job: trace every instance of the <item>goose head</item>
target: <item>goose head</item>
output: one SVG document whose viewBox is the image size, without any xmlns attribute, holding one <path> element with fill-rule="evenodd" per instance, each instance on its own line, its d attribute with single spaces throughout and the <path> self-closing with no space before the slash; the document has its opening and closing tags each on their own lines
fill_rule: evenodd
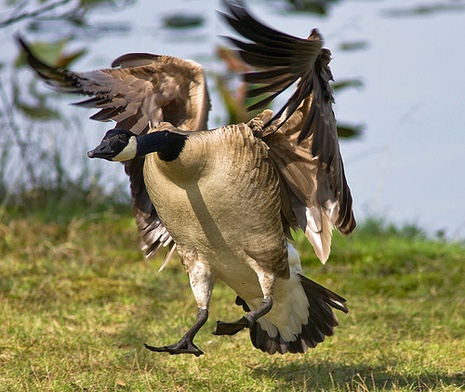
<svg viewBox="0 0 465 392">
<path fill-rule="evenodd" d="M 99 158 L 111 161 L 127 161 L 137 157 L 142 157 L 151 153 L 157 152 L 160 158 L 165 161 L 171 161 L 176 159 L 182 151 L 188 137 L 184 132 L 178 130 L 174 131 L 172 125 L 170 129 L 159 130 L 143 135 L 137 135 L 125 129 L 118 128 L 112 129 L 107 132 L 99 145 L 94 149 L 87 153 L 89 158 Z"/>
<path fill-rule="evenodd" d="M 126 161 L 134 158 L 137 154 L 137 138 L 135 134 L 127 130 L 116 128 L 108 131 L 103 138 L 99 145 L 94 149 L 88 152 L 87 154 L 89 158 L 99 158 L 111 161 Z"/>
</svg>

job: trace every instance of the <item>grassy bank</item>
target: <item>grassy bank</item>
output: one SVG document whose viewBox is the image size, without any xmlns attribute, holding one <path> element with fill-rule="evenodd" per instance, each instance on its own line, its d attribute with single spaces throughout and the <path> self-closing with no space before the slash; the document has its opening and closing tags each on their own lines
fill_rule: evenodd
<svg viewBox="0 0 465 392">
<path fill-rule="evenodd" d="M 320 265 L 305 242 L 299 239 L 306 275 L 346 297 L 351 312 L 347 315 L 339 314 L 340 325 L 335 336 L 304 355 L 269 356 L 253 348 L 245 331 L 231 338 L 211 335 L 217 319 L 232 320 L 243 314 L 234 304 L 235 295 L 225 286 L 219 283 L 215 289 L 210 319 L 195 341 L 206 354 L 200 358 L 151 353 L 142 347 L 144 342 L 155 345 L 174 343 L 194 320 L 196 310 L 187 279 L 177 259 L 161 273 L 156 273 L 162 261 L 156 259 L 144 260 L 136 246 L 136 234 L 129 207 L 92 208 L 80 206 L 74 213 L 65 215 L 39 212 L 28 213 L 15 209 L 4 211 L 0 231 L 0 391 L 297 391 L 308 390 L 331 391 L 428 391 L 432 390 L 457 391 L 465 387 L 465 248 L 461 245 L 426 239 L 416 230 L 388 228 L 376 221 L 368 222 L 350 238 L 335 237 L 332 255 L 326 267 Z"/>
</svg>

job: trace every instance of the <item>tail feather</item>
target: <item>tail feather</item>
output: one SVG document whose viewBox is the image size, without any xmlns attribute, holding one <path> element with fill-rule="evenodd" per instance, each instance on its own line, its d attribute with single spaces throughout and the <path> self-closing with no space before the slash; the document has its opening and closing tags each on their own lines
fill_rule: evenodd
<svg viewBox="0 0 465 392">
<path fill-rule="evenodd" d="M 306 324 L 301 326 L 301 331 L 292 342 L 284 339 L 279 332 L 273 337 L 263 330 L 259 322 L 254 323 L 250 330 L 250 335 L 253 346 L 272 355 L 277 352 L 281 354 L 290 353 L 302 353 L 306 352 L 308 348 L 313 348 L 319 343 L 323 342 L 326 336 L 330 336 L 334 334 L 334 327 L 338 326 L 338 320 L 332 309 L 337 309 L 345 313 L 348 313 L 348 308 L 344 305 L 345 299 L 315 282 L 299 274 L 300 282 L 308 299 L 309 307 L 308 305 L 309 316 Z M 249 307 L 243 299 L 238 297 L 235 304 L 243 306 L 244 310 L 248 311 Z"/>
</svg>

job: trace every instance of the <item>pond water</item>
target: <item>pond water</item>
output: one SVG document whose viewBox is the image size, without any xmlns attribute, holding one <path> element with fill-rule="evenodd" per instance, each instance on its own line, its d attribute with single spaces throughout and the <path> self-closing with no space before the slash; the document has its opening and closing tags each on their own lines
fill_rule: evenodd
<svg viewBox="0 0 465 392">
<path fill-rule="evenodd" d="M 328 16 L 320 17 L 310 14 L 284 12 L 283 2 L 247 1 L 254 14 L 270 25 L 288 33 L 305 37 L 314 26 L 319 29 L 333 55 L 331 65 L 335 81 L 360 77 L 364 87 L 345 90 L 336 95 L 337 102 L 334 108 L 339 121 L 365 125 L 361 138 L 340 142 L 348 179 L 354 197 L 356 214 L 359 220 L 370 215 L 380 216 L 399 224 L 416 224 L 433 234 L 441 230 L 449 239 L 465 238 L 465 164 L 463 158 L 465 147 L 465 79 L 462 74 L 465 67 L 465 12 L 460 10 L 461 1 L 443 3 L 454 7 L 437 7 L 438 2 L 428 1 L 381 0 L 377 1 L 341 1 L 333 6 Z M 152 52 L 194 59 L 203 64 L 210 74 L 223 66 L 213 59 L 215 45 L 226 43 L 218 35 L 231 34 L 215 11 L 223 8 L 221 1 L 182 0 L 161 1 L 139 0 L 133 6 L 91 13 L 89 23 L 112 30 L 96 39 L 99 30 L 82 35 L 81 42 L 90 52 L 72 66 L 76 70 L 86 70 L 108 66 L 115 57 L 128 52 Z M 206 17 L 206 22 L 200 28 L 185 30 L 168 30 L 163 28 L 160 17 L 176 13 L 181 10 Z M 109 125 L 83 120 L 86 130 L 82 142 L 84 150 L 96 144 Z M 210 127 L 222 125 L 225 120 L 223 105 L 214 90 L 212 96 L 213 109 L 210 116 Z M 106 180 L 126 181 L 121 168 L 104 162 Z M 54 39 L 68 33 L 52 27 L 39 35 L 43 38 Z M 367 42 L 363 50 L 343 50 L 349 43 Z M 83 118 L 91 113 L 83 109 L 72 108 L 73 113 Z M 431 5 L 419 13 L 407 12 L 421 5 Z"/>
</svg>

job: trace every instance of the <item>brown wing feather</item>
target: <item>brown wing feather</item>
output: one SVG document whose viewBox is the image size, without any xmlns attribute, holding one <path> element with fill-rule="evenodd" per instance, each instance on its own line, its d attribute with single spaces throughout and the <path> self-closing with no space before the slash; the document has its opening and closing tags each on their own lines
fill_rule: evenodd
<svg viewBox="0 0 465 392">
<path fill-rule="evenodd" d="M 155 126 L 162 121 L 167 121 L 183 130 L 199 130 L 206 129 L 210 105 L 203 68 L 193 61 L 145 53 L 134 53 L 123 55 L 115 60 L 111 66 L 122 68 L 105 69 L 80 73 L 54 67 L 43 62 L 34 55 L 24 40 L 18 37 L 18 41 L 26 53 L 29 64 L 51 87 L 60 92 L 90 95 L 88 99 L 75 104 L 100 110 L 90 118 L 100 121 L 116 121 L 116 127 L 128 129 L 137 134 L 145 134 L 151 126 Z M 170 235 L 162 223 L 147 193 L 143 177 L 144 158 L 124 162 L 126 172 L 130 178 L 132 195 L 134 199 L 133 211 L 139 233 L 139 245 L 147 256 L 153 254 L 162 246 L 170 246 L 172 250 L 175 245 Z"/>
<path fill-rule="evenodd" d="M 230 40 L 239 50 L 239 54 L 244 61 L 262 70 L 244 75 L 244 80 L 250 83 L 257 83 L 259 87 L 249 92 L 249 96 L 270 94 L 250 108 L 255 109 L 266 105 L 293 83 L 297 82 L 296 89 L 286 103 L 273 117 L 267 115 L 268 120 L 263 122 L 263 127 L 257 127 L 256 135 L 265 139 L 270 148 L 270 156 L 275 162 L 281 175 L 283 223 L 285 227 L 302 228 L 314 247 L 319 258 L 324 262 L 329 254 L 332 226 L 335 225 L 343 234 L 349 234 L 355 227 L 355 221 L 352 210 L 352 197 L 346 180 L 337 137 L 335 116 L 332 109 L 333 95 L 329 82 L 333 78 L 329 67 L 330 53 L 328 49 L 322 49 L 323 39 L 315 28 L 307 39 L 297 38 L 265 26 L 253 18 L 244 6 L 227 4 L 231 15 L 224 15 L 229 24 L 251 42 L 243 42 L 236 39 Z"/>
</svg>

